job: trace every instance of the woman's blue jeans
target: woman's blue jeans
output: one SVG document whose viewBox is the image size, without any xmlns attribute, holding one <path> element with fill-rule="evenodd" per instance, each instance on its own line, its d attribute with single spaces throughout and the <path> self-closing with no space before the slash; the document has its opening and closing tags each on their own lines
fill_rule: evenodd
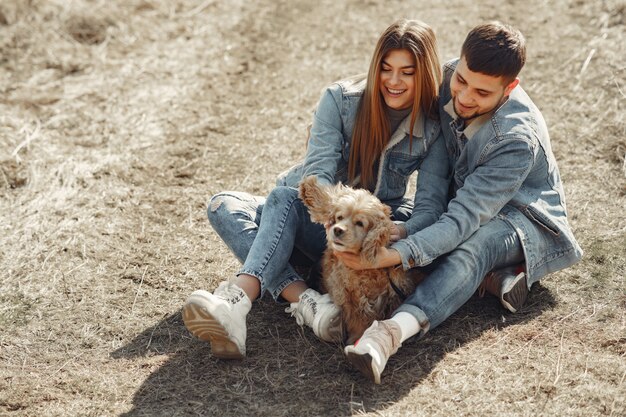
<svg viewBox="0 0 626 417">
<path fill-rule="evenodd" d="M 285 287 L 294 282 L 303 280 L 288 262 L 295 247 L 314 262 L 320 259 L 326 247 L 326 237 L 323 225 L 311 222 L 307 208 L 299 198 L 297 188 L 278 186 L 271 191 L 267 198 L 257 197 L 243 192 L 223 192 L 212 197 L 208 209 L 208 218 L 214 229 L 243 265 L 238 274 L 249 274 L 259 279 L 261 286 L 261 297 L 267 289 L 276 301 Z M 406 199 L 386 203 L 391 206 L 394 219 L 404 221 L 409 218 L 412 208 L 412 202 Z"/>
</svg>

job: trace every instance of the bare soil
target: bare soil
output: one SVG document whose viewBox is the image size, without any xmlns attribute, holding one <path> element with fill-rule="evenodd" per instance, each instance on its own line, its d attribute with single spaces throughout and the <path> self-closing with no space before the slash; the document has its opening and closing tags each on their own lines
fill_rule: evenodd
<svg viewBox="0 0 626 417">
<path fill-rule="evenodd" d="M 626 241 L 625 4 L 623 0 L 398 1 L 210 0 L 1 0 L 0 5 L 0 416 L 124 415 L 129 416 L 217 415 L 222 416 L 626 416 L 626 285 Z M 210 195 L 227 189 L 266 195 L 273 186 L 275 175 L 303 157 L 306 127 L 322 88 L 334 80 L 366 71 L 376 38 L 393 21 L 400 17 L 419 18 L 436 28 L 442 60 L 455 58 L 468 29 L 481 22 L 496 18 L 514 24 L 527 35 L 529 56 L 521 83 L 545 114 L 566 189 L 570 221 L 586 253 L 582 263 L 551 275 L 534 288 L 527 306 L 518 314 L 506 314 L 494 298 L 475 298 L 427 337 L 409 341 L 390 361 L 380 386 L 372 385 L 346 363 L 339 347 L 319 341 L 308 329 L 302 329 L 269 298 L 256 303 L 248 320 L 248 357 L 239 363 L 213 359 L 208 345 L 193 338 L 183 327 L 179 309 L 189 293 L 200 288 L 211 290 L 238 269 L 238 263 L 209 226 L 204 212 Z"/>
</svg>

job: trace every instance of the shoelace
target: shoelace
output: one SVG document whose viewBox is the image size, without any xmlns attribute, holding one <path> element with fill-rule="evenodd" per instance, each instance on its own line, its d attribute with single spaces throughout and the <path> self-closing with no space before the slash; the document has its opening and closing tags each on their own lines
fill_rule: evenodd
<svg viewBox="0 0 626 417">
<path fill-rule="evenodd" d="M 388 358 L 396 352 L 401 345 L 399 336 L 397 337 L 391 326 L 384 322 L 378 321 L 376 327 L 371 327 L 367 329 L 361 337 L 355 344 L 355 346 L 363 342 L 377 345 L 381 354 Z"/>
<path fill-rule="evenodd" d="M 290 313 L 292 317 L 295 317 L 298 325 L 302 326 L 305 324 L 305 320 L 303 312 L 301 311 L 300 310 L 299 306 L 300 302 L 294 302 L 296 303 L 291 303 L 290 306 L 285 309 L 285 313 Z"/>
<path fill-rule="evenodd" d="M 317 312 L 318 307 L 317 302 L 311 295 L 305 292 L 299 297 L 299 302 L 291 303 L 290 306 L 285 309 L 285 312 L 289 313 L 296 318 L 297 323 L 301 326 L 305 324 L 309 325 L 312 323 Z"/>
<path fill-rule="evenodd" d="M 215 295 L 219 297 L 234 305 L 243 299 L 246 295 L 243 290 L 232 285 L 228 285 L 222 287 L 218 294 Z"/>
</svg>

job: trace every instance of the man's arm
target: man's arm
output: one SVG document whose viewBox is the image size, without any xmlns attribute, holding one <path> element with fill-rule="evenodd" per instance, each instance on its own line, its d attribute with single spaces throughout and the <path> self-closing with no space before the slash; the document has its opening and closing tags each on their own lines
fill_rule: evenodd
<svg viewBox="0 0 626 417">
<path fill-rule="evenodd" d="M 497 141 L 490 142 L 482 152 L 486 155 L 479 166 L 467 176 L 463 185 L 457 192 L 455 197 L 449 202 L 447 210 L 436 223 L 393 244 L 392 248 L 399 252 L 404 269 L 428 264 L 438 257 L 453 250 L 468 238 L 481 226 L 493 218 L 516 194 L 533 166 L 535 153 L 534 145 L 525 139 L 517 137 L 505 137 Z"/>
</svg>

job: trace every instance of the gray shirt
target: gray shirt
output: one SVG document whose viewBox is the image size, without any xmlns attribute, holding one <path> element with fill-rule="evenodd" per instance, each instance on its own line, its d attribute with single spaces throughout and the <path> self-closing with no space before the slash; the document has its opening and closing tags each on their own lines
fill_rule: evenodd
<svg viewBox="0 0 626 417">
<path fill-rule="evenodd" d="M 390 125 L 390 134 L 392 135 L 396 131 L 400 124 L 405 118 L 411 114 L 412 107 L 405 109 L 398 110 L 387 107 L 386 111 Z"/>
</svg>

